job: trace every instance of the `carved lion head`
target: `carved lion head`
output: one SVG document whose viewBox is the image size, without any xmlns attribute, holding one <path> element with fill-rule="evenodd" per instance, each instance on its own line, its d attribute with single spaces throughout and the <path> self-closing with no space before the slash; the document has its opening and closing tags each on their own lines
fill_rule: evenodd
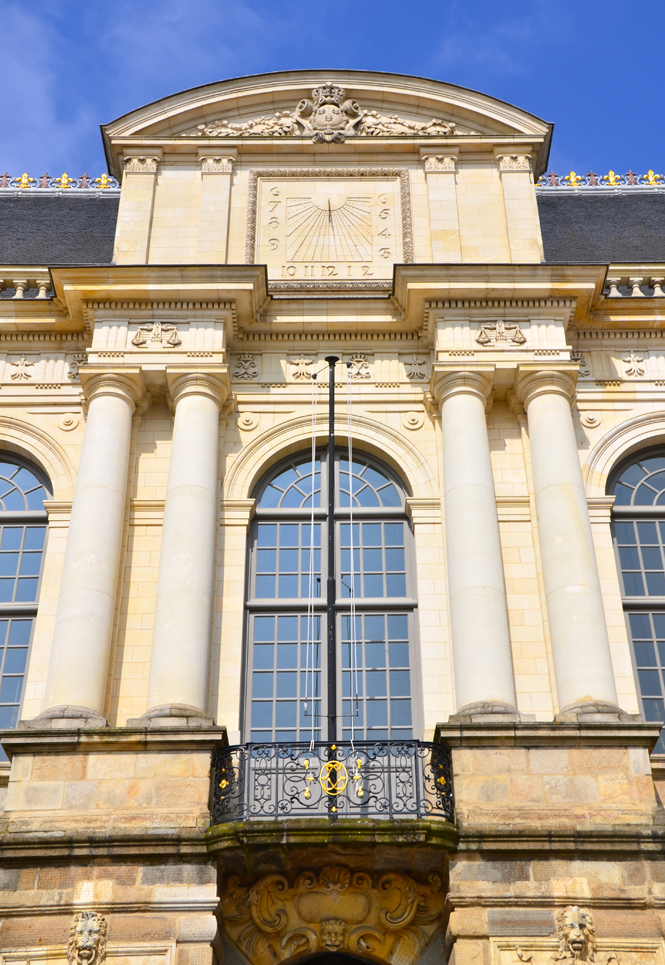
<svg viewBox="0 0 665 965">
<path fill-rule="evenodd" d="M 568 906 L 557 914 L 557 931 L 559 942 L 559 948 L 555 960 L 570 959 L 576 961 L 595 962 L 595 934 L 592 916 L 590 912 L 577 906 Z"/>
<path fill-rule="evenodd" d="M 336 950 L 342 947 L 344 943 L 345 925 L 344 921 L 337 919 L 332 919 L 321 922 L 321 940 L 323 945 L 330 950 Z"/>
<path fill-rule="evenodd" d="M 84 911 L 74 916 L 70 931 L 67 949 L 69 965 L 100 965 L 103 958 L 106 944 L 107 923 L 104 917 L 93 911 Z"/>
</svg>

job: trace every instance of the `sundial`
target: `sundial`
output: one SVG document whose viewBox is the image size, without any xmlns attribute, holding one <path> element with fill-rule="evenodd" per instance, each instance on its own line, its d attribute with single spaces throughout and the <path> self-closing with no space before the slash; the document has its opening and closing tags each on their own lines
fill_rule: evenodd
<svg viewBox="0 0 665 965">
<path fill-rule="evenodd" d="M 374 177 L 363 169 L 362 175 L 350 170 L 348 175 L 338 169 L 329 175 L 326 170 L 306 169 L 292 172 L 285 170 L 256 173 L 255 240 L 252 253 L 254 262 L 267 265 L 269 281 L 296 284 L 307 281 L 307 287 L 321 287 L 330 279 L 334 286 L 387 283 L 392 279 L 393 265 L 404 260 L 402 193 L 399 173 L 383 170 Z"/>
<path fill-rule="evenodd" d="M 286 215 L 287 260 L 291 262 L 372 262 L 371 198 L 367 197 L 341 199 L 337 196 L 333 198 L 295 198 L 287 200 Z"/>
</svg>

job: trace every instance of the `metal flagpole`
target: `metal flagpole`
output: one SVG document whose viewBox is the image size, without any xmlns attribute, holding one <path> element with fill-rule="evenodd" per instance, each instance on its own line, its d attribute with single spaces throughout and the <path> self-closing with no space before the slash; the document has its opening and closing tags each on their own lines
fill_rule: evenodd
<svg viewBox="0 0 665 965">
<path fill-rule="evenodd" d="M 335 500 L 335 441 L 334 437 L 335 399 L 335 366 L 339 359 L 335 356 L 329 356 L 324 359 L 329 365 L 329 423 L 328 446 L 328 501 L 327 524 L 327 544 L 328 548 L 326 630 L 327 628 L 327 700 L 328 720 L 327 739 L 330 744 L 337 741 L 337 666 L 336 643 L 336 590 L 335 567 L 335 522 L 334 518 Z"/>
</svg>

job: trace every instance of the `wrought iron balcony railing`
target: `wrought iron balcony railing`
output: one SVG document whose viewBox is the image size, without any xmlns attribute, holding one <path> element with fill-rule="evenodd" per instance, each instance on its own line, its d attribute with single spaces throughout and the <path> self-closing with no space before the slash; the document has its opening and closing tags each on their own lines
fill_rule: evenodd
<svg viewBox="0 0 665 965">
<path fill-rule="evenodd" d="M 393 741 L 318 743 L 249 744 L 225 748 L 216 755 L 213 766 L 213 791 L 212 814 L 214 824 L 235 821 L 312 817 L 348 817 L 394 819 L 435 817 L 453 822 L 454 814 L 450 750 L 445 746 L 412 740 Z"/>
</svg>

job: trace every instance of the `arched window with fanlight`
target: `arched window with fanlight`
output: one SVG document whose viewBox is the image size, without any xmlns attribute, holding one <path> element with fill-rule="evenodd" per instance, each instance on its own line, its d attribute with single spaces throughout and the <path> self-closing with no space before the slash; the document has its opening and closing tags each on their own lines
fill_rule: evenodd
<svg viewBox="0 0 665 965">
<path fill-rule="evenodd" d="M 378 740 L 419 738 L 418 684 L 415 654 L 415 621 L 416 599 L 413 571 L 411 528 L 405 510 L 405 486 L 387 466 L 355 450 L 350 474 L 347 451 L 336 451 L 334 467 L 328 465 L 326 451 L 317 452 L 314 468 L 310 453 L 297 455 L 276 466 L 257 487 L 255 516 L 251 527 L 247 599 L 247 629 L 244 740 L 255 742 L 307 741 L 324 739 L 327 695 L 325 559 L 328 485 L 335 485 L 335 518 L 337 622 L 337 680 L 339 731 L 340 739 Z M 353 564 L 351 555 L 353 525 Z"/>
<path fill-rule="evenodd" d="M 613 533 L 622 589 L 623 604 L 632 646 L 634 665 L 643 714 L 647 721 L 665 723 L 665 448 L 646 450 L 622 463 L 608 480 L 608 494 L 616 496 L 613 511 Z M 665 743 L 662 733 L 655 750 L 665 754 Z"/>
<path fill-rule="evenodd" d="M 24 681 L 37 610 L 47 530 L 47 516 L 43 502 L 51 496 L 49 483 L 38 468 L 10 453 L 0 451 L 0 729 L 15 727 L 18 721 L 24 692 Z"/>
</svg>

